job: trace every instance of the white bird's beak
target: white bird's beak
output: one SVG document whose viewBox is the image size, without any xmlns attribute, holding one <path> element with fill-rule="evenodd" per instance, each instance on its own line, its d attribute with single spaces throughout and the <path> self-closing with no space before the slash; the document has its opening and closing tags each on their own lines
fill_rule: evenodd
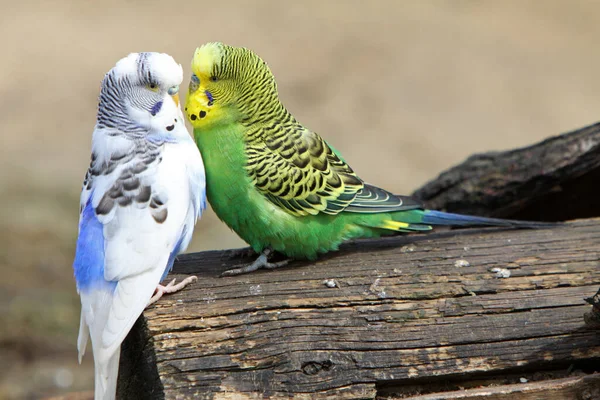
<svg viewBox="0 0 600 400">
<path fill-rule="evenodd" d="M 173 95 L 171 95 L 171 96 L 177 106 L 178 108 L 180 103 L 179 97 L 179 94 L 177 93 Z"/>
</svg>

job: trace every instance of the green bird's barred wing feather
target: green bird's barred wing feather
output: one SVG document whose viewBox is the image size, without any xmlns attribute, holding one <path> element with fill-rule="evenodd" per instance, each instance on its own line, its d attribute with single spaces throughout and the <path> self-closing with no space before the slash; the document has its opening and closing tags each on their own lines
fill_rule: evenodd
<svg viewBox="0 0 600 400">
<path fill-rule="evenodd" d="M 404 210 L 421 207 L 420 203 L 407 197 L 396 196 L 382 189 L 364 183 L 344 160 L 319 135 L 291 122 L 286 125 L 278 124 L 267 134 L 259 135 L 263 140 L 251 140 L 246 144 L 247 170 L 255 186 L 271 202 L 293 215 L 299 216 L 314 215 L 321 213 L 334 215 L 344 211 L 362 213 L 372 213 Z"/>
<path fill-rule="evenodd" d="M 378 187 L 371 185 L 365 183 L 363 188 L 357 195 L 354 201 L 347 207 L 345 211 L 359 213 L 383 213 L 400 211 L 404 211 L 423 208 L 423 204 L 416 199 L 406 196 L 396 195 Z"/>
<path fill-rule="evenodd" d="M 257 189 L 266 196 L 268 200 L 280 207 L 292 215 L 303 216 L 311 214 L 315 215 L 321 212 L 328 214 L 337 214 L 348 206 L 354 199 L 363 186 L 361 181 L 347 164 L 338 158 L 317 134 L 301 128 L 283 129 L 279 125 L 263 140 L 251 141 L 246 147 L 248 173 Z"/>
<path fill-rule="evenodd" d="M 345 211 L 361 213 L 375 213 L 401 211 L 405 211 L 414 209 L 423 208 L 424 206 L 421 202 L 411 197 L 393 194 L 383 189 L 363 182 L 364 188 L 358 192 L 355 199 Z M 330 144 L 326 141 L 324 141 L 331 149 L 337 157 L 345 163 L 343 156 Z"/>
</svg>

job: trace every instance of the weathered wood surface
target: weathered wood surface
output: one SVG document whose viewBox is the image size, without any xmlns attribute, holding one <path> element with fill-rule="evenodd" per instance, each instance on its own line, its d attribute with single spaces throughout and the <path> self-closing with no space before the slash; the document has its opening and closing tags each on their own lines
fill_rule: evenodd
<svg viewBox="0 0 600 400">
<path fill-rule="evenodd" d="M 596 327 L 600 328 L 600 288 L 597 293 L 593 296 L 585 299 L 586 302 L 592 305 L 592 309 L 584 315 L 584 318 L 589 327 Z"/>
<path fill-rule="evenodd" d="M 396 237 L 345 245 L 342 250 L 312 263 L 296 262 L 281 270 L 259 272 L 237 277 L 217 278 L 221 272 L 244 260 L 227 258 L 227 252 L 203 252 L 180 257 L 175 266 L 175 274 L 195 274 L 200 279 L 180 293 L 165 297 L 146 311 L 124 343 L 118 390 L 121 398 L 299 398 L 366 399 L 410 396 L 416 384 L 420 394 L 436 391 L 436 383 L 450 379 L 469 380 L 512 373 L 526 374 L 549 368 L 566 371 L 569 366 L 589 372 L 600 369 L 600 332 L 586 325 L 582 316 L 592 308 L 583 300 L 594 295 L 600 283 L 600 219 L 578 221 L 551 229 L 531 230 L 476 229 Z M 512 396 L 513 399 L 544 398 Z M 548 399 L 568 399 L 557 395 Z"/>
<path fill-rule="evenodd" d="M 560 400 L 564 399 L 581 400 L 591 400 L 600 399 L 600 374 L 592 374 L 594 375 L 581 376 L 527 383 L 487 387 L 478 389 L 463 390 L 444 393 L 441 396 L 440 393 L 411 397 L 412 400 L 516 400 Z"/>
<path fill-rule="evenodd" d="M 423 200 L 429 208 L 476 215 L 532 220 L 557 221 L 600 216 L 596 191 L 600 180 L 600 122 L 578 130 L 548 139 L 534 145 L 514 150 L 473 155 L 461 164 L 444 172 L 438 177 L 413 193 L 414 196 Z"/>
</svg>

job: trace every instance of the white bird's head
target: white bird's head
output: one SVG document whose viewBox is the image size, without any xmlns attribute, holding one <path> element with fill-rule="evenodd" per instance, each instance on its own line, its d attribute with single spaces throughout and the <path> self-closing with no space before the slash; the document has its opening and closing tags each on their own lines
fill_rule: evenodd
<svg viewBox="0 0 600 400">
<path fill-rule="evenodd" d="M 183 78 L 182 67 L 170 56 L 163 53 L 145 52 L 143 53 L 132 53 L 120 60 L 116 64 L 105 76 L 102 82 L 98 109 L 97 128 L 115 129 L 128 135 L 142 136 L 153 130 L 163 130 L 179 120 L 182 114 L 179 105 L 179 87 Z"/>
</svg>

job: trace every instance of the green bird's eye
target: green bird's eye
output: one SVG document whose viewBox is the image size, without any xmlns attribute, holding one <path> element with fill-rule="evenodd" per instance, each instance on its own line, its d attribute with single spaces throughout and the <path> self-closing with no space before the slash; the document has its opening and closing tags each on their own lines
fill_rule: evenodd
<svg viewBox="0 0 600 400">
<path fill-rule="evenodd" d="M 215 77 L 214 75 L 210 77 L 210 79 L 212 82 L 216 82 L 218 80 L 216 76 Z"/>
</svg>

